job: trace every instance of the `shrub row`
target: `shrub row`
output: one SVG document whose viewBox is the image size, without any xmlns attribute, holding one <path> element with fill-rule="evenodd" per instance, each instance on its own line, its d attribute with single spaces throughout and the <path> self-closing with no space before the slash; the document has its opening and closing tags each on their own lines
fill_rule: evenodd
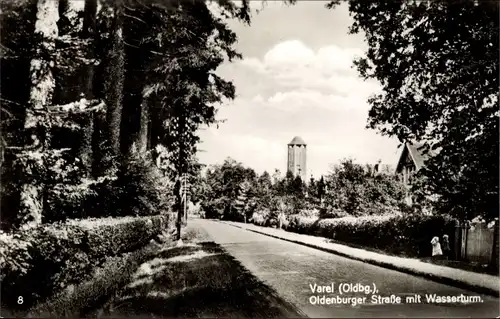
<svg viewBox="0 0 500 319">
<path fill-rule="evenodd" d="M 282 224 L 285 230 L 298 233 L 324 237 L 349 244 L 381 250 L 393 254 L 411 257 L 418 257 L 429 256 L 431 252 L 430 240 L 436 235 L 441 238 L 443 234 L 449 234 L 450 242 L 454 242 L 456 220 L 446 215 L 437 215 L 431 216 L 416 214 L 397 214 L 362 216 L 358 217 L 350 216 L 335 218 L 319 218 L 308 212 L 287 216 L 288 222 Z M 263 214 L 254 214 L 252 221 L 255 225 L 269 226 L 270 222 Z"/>
<path fill-rule="evenodd" d="M 132 251 L 146 244 L 170 224 L 171 220 L 167 214 L 147 217 L 132 217 L 115 219 L 111 218 L 75 221 L 74 220 L 63 223 L 45 224 L 32 229 L 22 231 L 12 234 L 0 233 L 0 267 L 2 271 L 0 276 L 1 284 L 1 303 L 3 307 L 14 311 L 26 310 L 31 306 L 62 290 L 67 285 L 81 282 L 90 274 L 93 268 L 100 265 L 109 257 Z M 23 304 L 18 305 L 18 296 L 23 296 Z"/>
</svg>

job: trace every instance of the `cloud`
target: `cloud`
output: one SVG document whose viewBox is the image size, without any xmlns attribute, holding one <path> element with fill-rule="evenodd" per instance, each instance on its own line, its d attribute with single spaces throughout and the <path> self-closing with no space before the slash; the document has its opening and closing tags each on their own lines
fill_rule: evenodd
<svg viewBox="0 0 500 319">
<path fill-rule="evenodd" d="M 266 70 L 264 65 L 259 59 L 255 58 L 244 58 L 240 63 L 244 66 L 249 68 L 258 73 L 265 73 Z"/>
<path fill-rule="evenodd" d="M 295 109 L 300 108 L 317 109 L 316 111 L 326 110 L 338 112 L 361 113 L 365 116 L 367 115 L 368 107 L 365 100 L 361 97 L 356 95 L 325 94 L 321 92 L 309 89 L 302 89 L 298 90 L 283 92 L 278 92 L 267 99 L 268 104 L 279 108 L 285 111 L 292 111 Z M 260 95 L 258 99 L 263 100 Z"/>
<path fill-rule="evenodd" d="M 377 83 L 362 80 L 351 66 L 354 57 L 363 53 L 357 48 L 343 48 L 333 45 L 312 49 L 300 41 L 292 39 L 275 44 L 261 57 L 248 57 L 234 64 L 226 65 L 218 71 L 221 76 L 233 80 L 237 90 L 238 97 L 227 107 L 220 108 L 220 117 L 229 119 L 217 130 L 211 127 L 202 136 L 204 143 L 201 147 L 211 151 L 203 154 L 200 158 L 203 162 L 209 163 L 220 162 L 229 155 L 260 172 L 286 169 L 286 145 L 294 136 L 299 135 L 308 143 L 308 174 L 312 173 L 316 176 L 327 172 L 331 163 L 336 163 L 343 158 L 352 157 L 363 163 L 375 163 L 378 159 L 391 164 L 396 161 L 397 142 L 379 135 L 374 131 L 366 129 L 369 107 L 367 100 L 370 95 L 381 91 Z"/>
<path fill-rule="evenodd" d="M 355 48 L 341 48 L 335 45 L 324 46 L 315 51 L 298 40 L 288 40 L 279 43 L 272 47 L 261 59 L 254 57 L 248 57 L 237 63 L 241 67 L 247 70 L 249 78 L 253 75 L 259 77 L 260 84 L 251 86 L 258 87 L 268 91 L 267 87 L 271 86 L 281 91 L 285 90 L 292 91 L 298 89 L 306 89 L 344 96 L 354 95 L 367 99 L 370 95 L 381 92 L 381 86 L 372 80 L 366 81 L 360 78 L 357 72 L 353 67 L 353 59 L 363 56 L 362 50 Z"/>
<path fill-rule="evenodd" d="M 341 48 L 335 45 L 329 45 L 321 48 L 315 52 L 299 40 L 289 40 L 277 44 L 266 53 L 262 61 L 267 68 L 274 69 L 285 69 L 289 68 L 293 70 L 299 69 L 305 66 L 309 68 L 329 75 L 338 72 L 352 72 L 353 62 L 354 58 L 362 56 L 364 52 L 357 48 Z"/>
<path fill-rule="evenodd" d="M 273 67 L 280 67 L 285 68 L 289 67 L 293 68 L 303 66 L 311 66 L 316 59 L 315 53 L 309 48 L 304 45 L 301 41 L 295 40 L 290 40 L 283 42 L 279 43 L 266 53 L 264 57 L 263 62 L 266 66 Z"/>
<path fill-rule="evenodd" d="M 352 69 L 354 59 L 363 55 L 363 51 L 357 48 L 346 48 L 342 49 L 334 45 L 330 45 L 319 49 L 316 55 L 316 66 L 324 72 L 328 72 L 351 71 Z"/>
</svg>

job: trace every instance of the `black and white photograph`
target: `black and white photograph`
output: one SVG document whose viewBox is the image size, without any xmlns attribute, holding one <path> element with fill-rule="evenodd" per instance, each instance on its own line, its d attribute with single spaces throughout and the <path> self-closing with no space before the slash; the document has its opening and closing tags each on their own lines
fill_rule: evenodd
<svg viewBox="0 0 500 319">
<path fill-rule="evenodd" d="M 0 0 L 0 318 L 500 318 L 499 126 L 500 0 Z"/>
</svg>

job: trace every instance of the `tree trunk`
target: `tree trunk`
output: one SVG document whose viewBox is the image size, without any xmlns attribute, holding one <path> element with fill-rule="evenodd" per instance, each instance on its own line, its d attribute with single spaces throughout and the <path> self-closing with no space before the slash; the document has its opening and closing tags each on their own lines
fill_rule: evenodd
<svg viewBox="0 0 500 319">
<path fill-rule="evenodd" d="M 93 116 L 93 122 L 92 145 L 92 152 L 93 156 L 92 169 L 92 177 L 96 178 L 105 174 L 105 157 L 106 153 L 105 149 L 106 145 L 106 137 L 104 133 L 106 126 L 106 116 L 104 112 L 96 112 Z"/>
<path fill-rule="evenodd" d="M 137 135 L 136 142 L 137 149 L 140 154 L 144 154 L 147 150 L 148 144 L 149 120 L 149 106 L 144 99 L 140 107 L 140 126 L 139 131 Z"/>
<path fill-rule="evenodd" d="M 181 229 L 183 213 L 182 196 L 180 191 L 182 183 L 182 177 L 184 172 L 186 172 L 185 167 L 186 156 L 185 155 L 185 147 L 183 138 L 184 136 L 185 123 L 185 119 L 182 115 L 179 117 L 178 136 L 179 147 L 178 162 L 178 167 L 177 172 L 178 170 L 179 191 L 178 191 L 180 202 L 179 200 L 178 211 L 177 229 L 178 231 L 177 236 L 177 240 L 181 240 Z"/>
<path fill-rule="evenodd" d="M 83 166 L 87 174 L 91 172 L 93 156 L 92 148 L 94 125 L 94 113 L 93 112 L 84 115 L 82 121 L 82 136 L 79 151 L 79 156 L 82 161 Z M 96 34 L 97 1 L 98 0 L 85 0 L 84 14 L 82 36 L 83 39 L 89 39 L 90 41 L 87 47 L 87 58 L 91 60 L 95 58 L 94 51 L 94 42 Z M 94 63 L 89 63 L 83 67 L 81 75 L 81 82 L 82 94 L 85 99 L 90 100 L 94 99 L 93 87 L 94 73 Z M 79 0 L 71 0 L 74 1 L 81 1 Z"/>
<path fill-rule="evenodd" d="M 107 141 L 107 157 L 105 165 L 108 170 L 112 162 L 120 153 L 120 128 L 122 113 L 123 90 L 124 74 L 124 55 L 122 10 L 123 10 L 121 1 L 113 1 L 113 8 L 114 13 L 112 27 L 112 47 L 108 55 L 107 67 L 105 73 L 106 74 L 104 88 L 105 98 L 107 107 L 105 132 Z"/>
<path fill-rule="evenodd" d="M 160 118 L 160 116 L 156 116 L 151 118 L 151 121 L 149 129 L 149 149 L 155 149 L 160 143 L 159 136 L 162 130 L 162 124 Z M 154 109 L 157 110 L 157 108 Z"/>
<path fill-rule="evenodd" d="M 38 45 L 35 56 L 30 63 L 31 86 L 29 102 L 29 107 L 27 111 L 25 122 L 25 128 L 32 140 L 32 146 L 35 146 L 35 151 L 41 152 L 47 149 L 49 144 L 49 138 L 48 127 L 45 126 L 43 114 L 47 107 L 51 104 L 55 86 L 55 82 L 52 69 L 55 62 L 43 59 L 46 57 L 54 57 L 55 41 L 58 36 L 59 4 L 57 0 L 39 0 L 37 4 L 37 13 L 35 27 L 35 35 L 39 36 L 41 41 Z M 21 190 L 21 196 L 20 211 L 23 225 L 29 227 L 42 223 L 43 201 L 43 187 L 41 183 L 36 183 L 31 181 L 22 185 Z M 34 179 L 39 179 L 44 177 L 39 176 Z"/>
<path fill-rule="evenodd" d="M 182 215 L 182 210 L 183 208 L 182 203 L 181 184 L 182 184 L 181 179 L 181 173 L 179 173 L 178 182 L 178 187 L 176 187 L 177 203 L 177 210 L 178 208 L 177 215 L 176 227 L 177 229 L 177 238 L 176 238 L 178 241 L 181 240 L 181 235 Z"/>
<path fill-rule="evenodd" d="M 148 117 L 148 124 L 146 138 L 146 149 L 149 150 L 153 150 L 152 139 L 153 122 L 150 117 L 151 112 L 150 110 L 151 106 L 149 106 L 148 109 L 149 114 Z"/>
</svg>

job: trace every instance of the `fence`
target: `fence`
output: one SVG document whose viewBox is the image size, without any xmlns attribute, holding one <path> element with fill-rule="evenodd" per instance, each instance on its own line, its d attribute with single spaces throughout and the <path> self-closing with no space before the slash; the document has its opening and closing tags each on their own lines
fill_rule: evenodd
<svg viewBox="0 0 500 319">
<path fill-rule="evenodd" d="M 456 253 L 456 258 L 482 264 L 489 264 L 498 267 L 499 251 L 499 242 L 498 238 L 499 234 L 499 223 L 498 219 L 493 226 L 488 227 L 488 223 L 472 223 L 469 225 L 463 225 L 457 226 L 455 240 Z"/>
</svg>

